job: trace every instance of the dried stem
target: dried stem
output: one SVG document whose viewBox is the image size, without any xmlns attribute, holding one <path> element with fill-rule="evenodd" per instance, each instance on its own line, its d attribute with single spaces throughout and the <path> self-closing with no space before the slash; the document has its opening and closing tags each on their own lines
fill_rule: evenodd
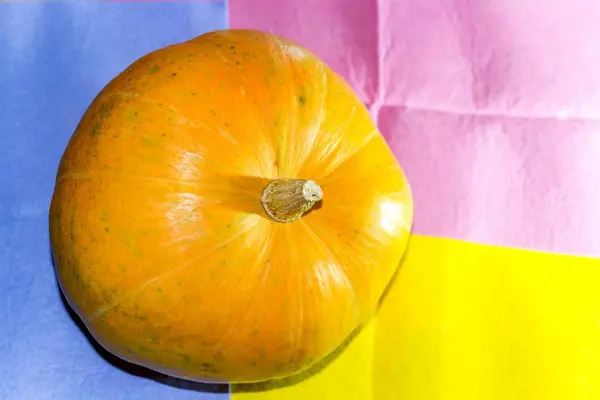
<svg viewBox="0 0 600 400">
<path fill-rule="evenodd" d="M 316 183 L 310 180 L 296 179 L 275 179 L 268 184 L 264 189 L 261 196 L 261 202 L 266 213 L 273 221 L 283 223 L 292 222 L 299 219 L 302 215 L 313 207 L 316 202 L 321 200 L 323 196 L 322 188 Z"/>
</svg>

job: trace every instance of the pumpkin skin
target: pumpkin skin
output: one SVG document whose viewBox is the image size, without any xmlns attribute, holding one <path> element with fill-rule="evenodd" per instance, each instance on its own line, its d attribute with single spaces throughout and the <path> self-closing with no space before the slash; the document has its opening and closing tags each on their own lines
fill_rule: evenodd
<svg viewBox="0 0 600 400">
<path fill-rule="evenodd" d="M 108 351 L 128 361 L 173 376 L 205 382 L 252 382 L 288 376 L 303 371 L 335 350 L 350 334 L 373 316 L 383 293 L 399 265 L 409 236 L 413 213 L 412 195 L 405 175 L 365 108 L 346 82 L 309 51 L 281 37 L 250 30 L 215 31 L 153 52 L 134 62 L 99 93 L 83 116 L 61 159 L 50 209 L 50 233 L 59 284 L 67 300 L 97 341 Z M 261 191 L 276 178 L 310 179 L 321 186 L 324 199 L 298 220 L 288 223 L 274 222 L 261 205 Z"/>
</svg>

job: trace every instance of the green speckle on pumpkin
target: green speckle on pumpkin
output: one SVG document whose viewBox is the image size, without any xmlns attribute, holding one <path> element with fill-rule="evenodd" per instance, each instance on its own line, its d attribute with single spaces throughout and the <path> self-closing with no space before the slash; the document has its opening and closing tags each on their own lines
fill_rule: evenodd
<svg viewBox="0 0 600 400">
<path fill-rule="evenodd" d="M 91 136 L 95 136 L 93 137 L 100 135 L 100 125 L 98 122 L 94 122 L 91 127 Z"/>
<path fill-rule="evenodd" d="M 138 116 L 138 111 L 136 110 L 129 109 L 124 111 L 124 116 L 126 120 L 131 121 L 136 120 Z"/>
<path fill-rule="evenodd" d="M 156 72 L 160 71 L 161 67 L 157 65 L 153 65 L 155 66 L 150 67 L 149 71 L 151 72 L 149 73 L 158 73 Z"/>
<path fill-rule="evenodd" d="M 112 109 L 112 105 L 111 105 L 108 103 L 104 103 L 100 105 L 99 112 L 101 120 L 105 119 L 110 113 L 110 112 Z"/>
<path fill-rule="evenodd" d="M 257 351 L 258 358 L 262 360 L 266 358 L 266 352 L 263 348 L 259 348 Z"/>
<path fill-rule="evenodd" d="M 146 136 L 145 136 L 141 138 L 142 145 L 150 147 L 154 147 L 158 145 L 159 144 L 159 140 L 150 138 Z"/>
<path fill-rule="evenodd" d="M 217 373 L 218 371 L 213 364 L 207 362 L 203 362 L 201 365 L 202 369 L 206 372 L 208 372 Z"/>
</svg>

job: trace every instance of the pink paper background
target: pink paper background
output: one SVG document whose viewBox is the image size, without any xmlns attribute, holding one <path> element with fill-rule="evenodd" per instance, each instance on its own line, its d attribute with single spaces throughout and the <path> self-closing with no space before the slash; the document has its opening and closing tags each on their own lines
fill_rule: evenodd
<svg viewBox="0 0 600 400">
<path fill-rule="evenodd" d="M 271 0 L 230 0 L 230 27 L 235 28 L 258 28 L 286 36 L 311 49 L 349 81 L 371 110 L 379 126 L 409 177 L 415 196 L 415 233 L 464 239 L 476 242 L 565 253 L 600 256 L 600 2 L 596 0 L 496 0 L 303 0 L 279 2 L 275 8 Z"/>
</svg>

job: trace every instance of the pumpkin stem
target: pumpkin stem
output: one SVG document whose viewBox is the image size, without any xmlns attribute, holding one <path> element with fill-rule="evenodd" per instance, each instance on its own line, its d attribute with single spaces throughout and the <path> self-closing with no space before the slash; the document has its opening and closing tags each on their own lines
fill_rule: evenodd
<svg viewBox="0 0 600 400">
<path fill-rule="evenodd" d="M 313 207 L 315 203 L 321 200 L 323 196 L 322 188 L 314 181 L 301 179 L 275 179 L 268 184 L 263 190 L 261 196 L 261 202 L 266 213 L 273 221 L 283 223 L 292 222 L 299 219 L 302 215 Z"/>
</svg>

